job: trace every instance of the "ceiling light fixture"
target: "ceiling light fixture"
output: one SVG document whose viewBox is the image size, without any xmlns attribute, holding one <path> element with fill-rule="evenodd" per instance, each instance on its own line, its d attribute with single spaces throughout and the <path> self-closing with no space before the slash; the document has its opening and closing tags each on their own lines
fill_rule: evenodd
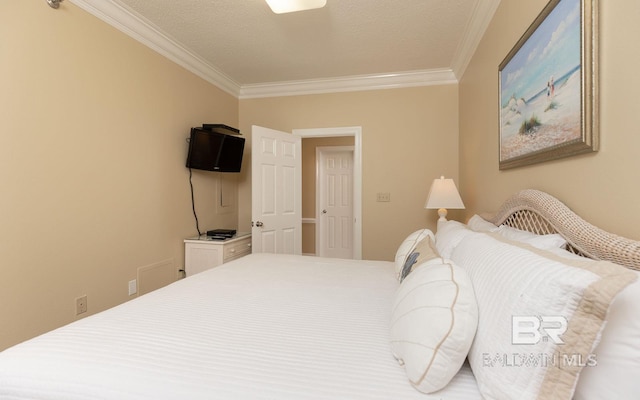
<svg viewBox="0 0 640 400">
<path fill-rule="evenodd" d="M 274 13 L 279 14 L 321 8 L 325 6 L 327 0 L 265 0 Z"/>
</svg>

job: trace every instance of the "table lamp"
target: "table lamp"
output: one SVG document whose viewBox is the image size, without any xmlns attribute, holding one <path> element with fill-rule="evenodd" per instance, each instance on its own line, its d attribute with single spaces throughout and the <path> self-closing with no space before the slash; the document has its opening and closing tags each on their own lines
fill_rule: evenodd
<svg viewBox="0 0 640 400">
<path fill-rule="evenodd" d="M 429 192 L 425 205 L 425 209 L 438 209 L 439 221 L 446 221 L 447 209 L 464 209 L 465 207 L 459 194 L 453 179 L 445 179 L 443 175 L 438 179 L 434 179 Z"/>
</svg>

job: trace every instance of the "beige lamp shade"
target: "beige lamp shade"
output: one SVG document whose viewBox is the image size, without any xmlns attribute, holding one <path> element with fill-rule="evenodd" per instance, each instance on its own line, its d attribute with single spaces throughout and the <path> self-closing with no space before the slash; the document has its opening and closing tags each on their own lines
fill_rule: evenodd
<svg viewBox="0 0 640 400">
<path fill-rule="evenodd" d="M 464 209 L 465 207 L 459 194 L 453 179 L 445 179 L 443 175 L 438 179 L 434 179 L 429 192 L 425 205 L 425 209 L 437 209 L 441 220 L 446 220 L 447 209 Z"/>
</svg>

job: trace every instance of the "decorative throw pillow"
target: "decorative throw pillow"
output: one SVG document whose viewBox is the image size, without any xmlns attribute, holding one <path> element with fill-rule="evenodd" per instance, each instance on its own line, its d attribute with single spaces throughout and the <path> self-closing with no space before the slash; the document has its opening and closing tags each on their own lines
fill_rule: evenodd
<svg viewBox="0 0 640 400">
<path fill-rule="evenodd" d="M 440 259 L 434 258 L 415 267 L 402 283 L 397 293 L 393 307 L 390 335 L 390 342 L 393 355 L 404 366 L 408 379 L 421 392 L 430 393 L 444 388 L 456 374 L 464 362 L 475 333 L 478 319 L 478 311 L 471 282 L 466 272 L 452 262 L 443 263 Z"/>
<path fill-rule="evenodd" d="M 570 399 L 573 395 L 580 372 L 598 361 L 594 351 L 604 325 L 609 306 L 618 293 L 637 277 L 633 272 L 609 262 L 562 258 L 528 245 L 508 240 L 494 233 L 474 233 L 465 237 L 453 251 L 452 260 L 465 268 L 472 280 L 480 314 L 477 333 L 469 353 L 469 360 L 482 395 L 487 398 L 514 399 Z"/>
<path fill-rule="evenodd" d="M 402 281 L 412 271 L 413 267 L 421 264 L 424 262 L 440 257 L 435 247 L 435 245 L 431 236 L 427 236 L 420 241 L 406 259 L 400 280 Z"/>
<path fill-rule="evenodd" d="M 396 253 L 395 258 L 395 270 L 398 280 L 400 280 L 402 275 L 402 271 L 405 265 L 407 257 L 409 256 L 419 242 L 424 238 L 428 236 L 434 238 L 433 233 L 428 229 L 420 229 L 410 234 L 400 245 Z"/>
<path fill-rule="evenodd" d="M 404 266 L 402 270 L 400 278 L 401 283 L 412 270 L 416 262 L 419 255 L 419 253 L 415 252 L 413 252 L 407 256 Z"/>
</svg>

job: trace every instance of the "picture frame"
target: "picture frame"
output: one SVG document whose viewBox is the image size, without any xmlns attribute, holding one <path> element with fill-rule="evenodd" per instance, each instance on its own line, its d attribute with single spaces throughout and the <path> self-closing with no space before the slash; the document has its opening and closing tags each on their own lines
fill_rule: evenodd
<svg viewBox="0 0 640 400">
<path fill-rule="evenodd" d="M 499 66 L 499 169 L 503 170 L 596 151 L 599 147 L 598 70 L 597 42 L 598 0 L 551 0 L 541 12 Z"/>
</svg>

